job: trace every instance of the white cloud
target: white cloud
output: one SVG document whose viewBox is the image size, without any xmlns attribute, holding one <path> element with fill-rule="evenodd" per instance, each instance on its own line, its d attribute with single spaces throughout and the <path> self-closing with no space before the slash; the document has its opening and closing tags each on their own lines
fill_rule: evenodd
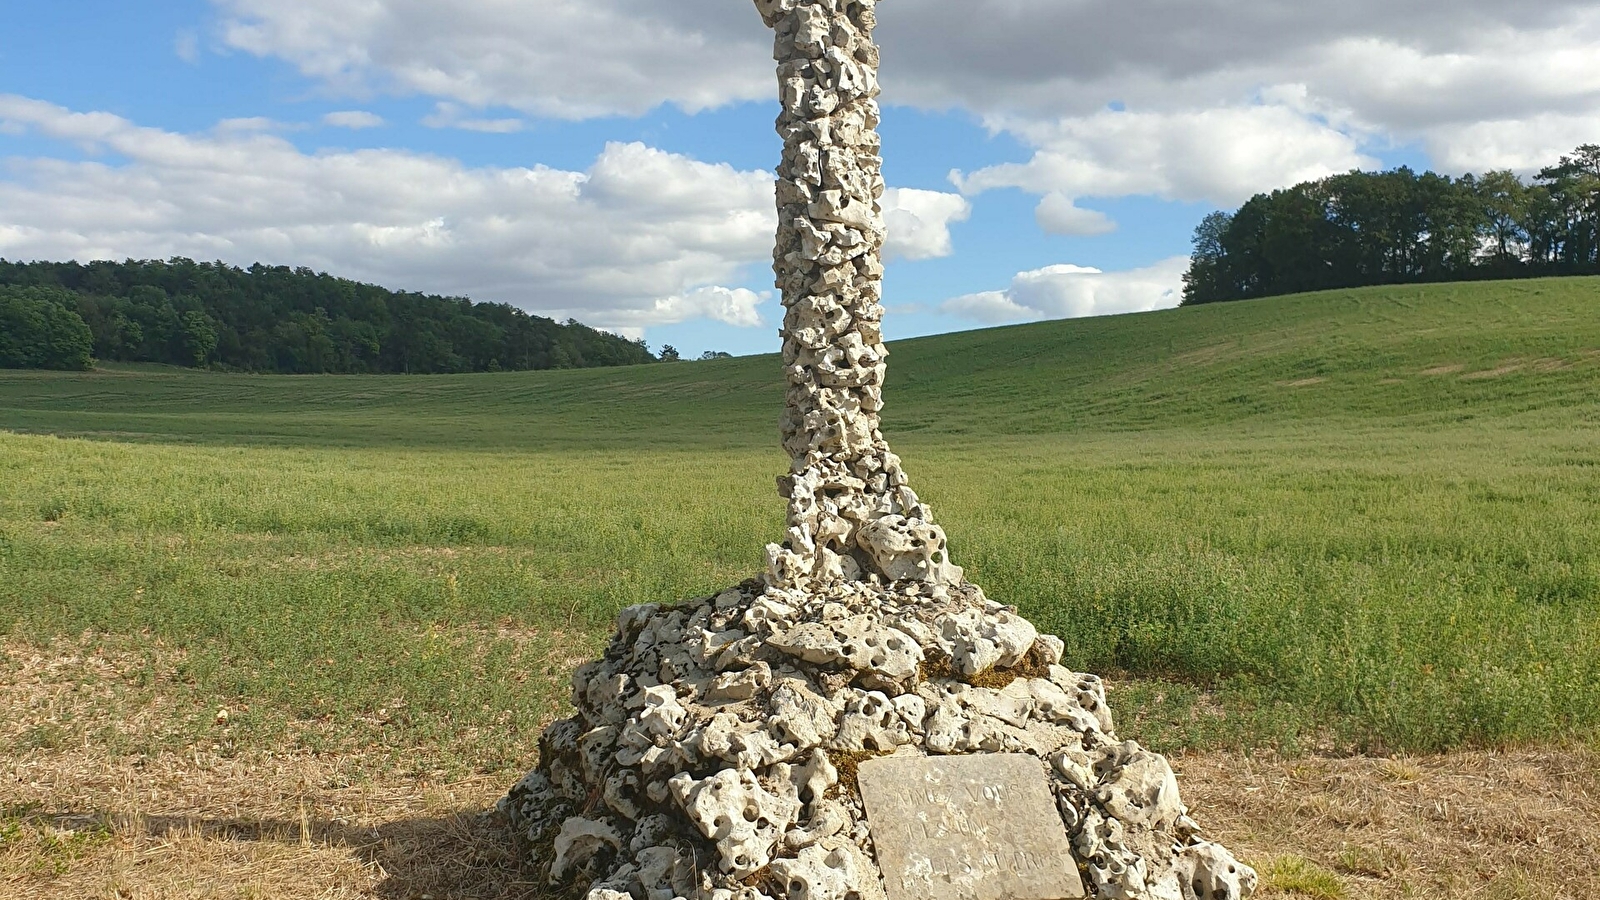
<svg viewBox="0 0 1600 900">
<path fill-rule="evenodd" d="M 1463 82 L 1492 83 L 1491 96 L 1514 94 L 1527 98 L 1530 81 L 1542 94 L 1571 72 L 1541 74 L 1538 54 L 1591 48 L 1598 11 L 1590 0 L 1450 0 L 1345 0 L 1339 3 L 1286 3 L 1281 0 L 1196 0 L 1176 5 L 1168 0 L 970 0 L 962 3 L 910 0 L 906 6 L 880 10 L 880 34 L 890 57 L 899 62 L 886 73 L 886 88 L 915 103 L 959 105 L 987 114 L 1045 118 L 1087 114 L 1115 99 L 1133 108 L 1177 108 L 1243 94 L 1263 86 L 1309 80 L 1316 96 L 1354 96 L 1344 85 L 1377 85 L 1419 107 L 1434 107 L 1447 93 L 1470 99 Z M 1395 67 L 1392 54 L 1373 67 L 1370 56 L 1341 58 L 1339 47 L 1399 47 L 1417 58 L 1415 67 Z M 1591 61 L 1574 63 L 1587 75 L 1596 71 Z"/>
<path fill-rule="evenodd" d="M 219 133 L 252 133 L 291 130 L 295 130 L 298 126 L 279 122 L 267 117 L 241 117 L 225 119 L 217 123 L 215 130 Z"/>
<path fill-rule="evenodd" d="M 1527 175 L 1552 164 L 1581 144 L 1600 143 L 1600 113 L 1583 115 L 1547 113 L 1512 120 L 1486 121 L 1451 128 L 1444 134 L 1430 137 L 1428 142 L 1439 165 L 1447 170 L 1481 172 L 1498 169 L 1511 169 Z"/>
<path fill-rule="evenodd" d="M 988 291 L 956 297 L 946 301 L 939 307 L 942 312 L 990 325 L 1009 324 L 1042 318 L 1036 311 L 1026 308 L 1015 302 L 1007 291 Z"/>
<path fill-rule="evenodd" d="M 329 126 L 357 130 L 382 127 L 387 124 L 384 118 L 372 112 L 356 110 L 330 112 L 322 117 L 322 122 Z"/>
<path fill-rule="evenodd" d="M 883 75 L 887 92 L 900 102 L 974 110 L 995 130 L 1010 131 L 1041 153 L 1030 165 L 1040 191 L 1053 187 L 1072 197 L 1116 195 L 1123 190 L 1230 204 L 1251 193 L 1354 164 L 1371 165 L 1366 149 L 1411 144 L 1425 148 L 1435 166 L 1454 173 L 1494 165 L 1531 170 L 1600 135 L 1600 8 L 1588 0 L 1458 0 L 1454 3 L 1374 0 L 1286 4 L 1272 0 L 1202 0 L 1177 6 L 1162 0 L 1084 0 L 975 0 L 961 5 L 924 1 L 911 13 L 881 15 L 886 58 L 900 61 Z M 1084 177 L 1041 177 L 1062 154 L 1112 176 L 1097 193 Z M 1139 119 L 1116 124 L 1112 104 Z"/>
<path fill-rule="evenodd" d="M 1115 99 L 1137 108 L 1207 105 L 1271 85 L 1308 81 L 1314 95 L 1366 108 L 1372 120 L 1390 125 L 1476 118 L 1488 103 L 1493 117 L 1540 99 L 1592 95 L 1599 67 L 1592 52 L 1600 13 L 1589 0 L 1457 0 L 1449 4 L 1416 0 L 1347 0 L 1338 4 L 1285 4 L 1278 0 L 1204 0 L 1175 6 L 1166 0 L 966 0 L 906 0 L 879 10 L 890 100 L 944 108 L 956 104 L 988 116 L 1014 115 L 1039 120 L 1087 114 Z M 745 99 L 766 99 L 770 93 L 770 38 L 748 4 L 709 0 L 648 4 L 632 0 L 542 0 L 536 15 L 516 4 L 441 0 L 212 0 L 222 14 L 222 38 L 233 47 L 289 60 L 308 75 L 347 89 L 377 85 L 479 106 L 506 105 L 537 114 L 579 116 L 638 113 L 663 102 L 694 110 Z"/>
<path fill-rule="evenodd" d="M 673 0 L 669 4 L 628 0 L 541 0 L 536 4 L 450 0 L 213 0 L 223 13 L 222 38 L 228 45 L 257 55 L 282 57 L 307 75 L 348 93 L 374 89 L 424 94 L 474 107 L 507 106 L 535 115 L 570 118 L 642 113 L 665 102 L 693 112 L 739 100 L 764 99 L 771 93 L 770 37 L 751 4 L 711 0 Z"/>
<path fill-rule="evenodd" d="M 631 317 L 625 316 L 618 320 L 626 328 L 641 328 L 648 325 L 672 324 L 702 318 L 720 322 L 737 327 L 762 327 L 765 322 L 759 310 L 760 305 L 772 297 L 770 292 L 757 293 L 748 289 L 707 286 L 682 294 L 656 300 L 649 309 L 639 311 Z"/>
<path fill-rule="evenodd" d="M 1041 194 L 1040 225 L 1069 234 L 1109 227 L 1078 208 L 1075 199 L 1140 194 L 1227 204 L 1290 181 L 1373 163 L 1365 148 L 1417 143 L 1447 170 L 1498 164 L 1532 169 L 1592 138 L 1600 108 L 1600 8 L 1591 0 L 1344 0 L 1338 3 L 1287 3 L 1282 0 L 963 0 L 900 0 L 879 7 L 886 103 L 972 111 L 995 130 L 1012 132 L 1038 153 L 1022 167 L 974 174 L 973 190 L 1007 183 Z M 461 0 L 212 0 L 221 13 L 220 40 L 236 49 L 283 59 L 336 92 L 396 91 L 477 109 L 506 107 L 531 115 L 573 118 L 638 114 L 665 103 L 691 111 L 773 96 L 770 38 L 747 1 L 540 0 L 534 12 L 523 4 Z M 468 120 L 485 127 L 510 128 L 510 120 Z"/>
<path fill-rule="evenodd" d="M 1000 187 L 1014 187 L 1041 194 L 1059 193 L 1059 200 L 1048 200 L 1054 213 L 1073 198 L 1154 195 L 1163 199 L 1238 204 L 1257 192 L 1376 163 L 1361 152 L 1356 138 L 1308 118 L 1284 105 L 1255 105 L 1165 113 L 1102 110 L 1092 115 L 1017 127 L 1018 131 L 1040 148 L 1028 162 L 990 166 L 968 175 L 953 172 L 952 179 L 964 193 L 973 194 Z"/>
<path fill-rule="evenodd" d="M 1072 198 L 1059 191 L 1053 191 L 1047 194 L 1036 209 L 1036 220 L 1041 229 L 1048 233 L 1069 236 L 1095 236 L 1111 233 L 1117 229 L 1117 224 L 1101 211 L 1079 207 Z"/>
<path fill-rule="evenodd" d="M 700 316 L 740 325 L 758 325 L 758 294 L 724 287 L 770 256 L 775 217 L 771 176 L 698 161 L 638 144 L 609 144 L 586 171 L 533 168 L 472 168 L 450 159 L 394 150 L 303 152 L 277 135 L 246 127 L 185 134 L 141 127 L 107 112 L 78 113 L 28 98 L 0 95 L 0 127 L 78 143 L 114 162 L 11 158 L 0 171 L 0 257 L 66 259 L 185 256 L 248 263 L 303 265 L 392 286 L 508 302 L 556 317 L 573 316 L 596 326 L 633 329 Z"/>
<path fill-rule="evenodd" d="M 192 29 L 183 29 L 178 32 L 174 39 L 174 53 L 182 60 L 187 63 L 194 64 L 198 62 L 200 57 L 199 33 Z"/>
<path fill-rule="evenodd" d="M 943 312 L 989 324 L 1000 324 L 1032 320 L 1070 318 L 1140 312 L 1177 307 L 1182 301 L 1182 277 L 1188 266 L 1188 258 L 1175 257 L 1142 269 L 1114 272 L 1071 265 L 1057 265 L 1017 274 L 1008 289 L 967 295 L 950 299 L 940 306 Z"/>
<path fill-rule="evenodd" d="M 436 104 L 435 111 L 420 121 L 426 127 L 444 129 L 449 128 L 486 133 L 505 134 L 516 133 L 525 129 L 527 124 L 524 120 L 516 118 L 501 118 L 495 119 L 469 116 L 460 105 L 448 102 L 440 102 Z"/>
<path fill-rule="evenodd" d="M 950 227 L 952 223 L 966 221 L 971 213 L 971 204 L 960 195 L 926 190 L 889 188 L 881 201 L 888 233 L 885 249 L 885 259 L 923 260 L 950 256 L 954 252 Z"/>
</svg>

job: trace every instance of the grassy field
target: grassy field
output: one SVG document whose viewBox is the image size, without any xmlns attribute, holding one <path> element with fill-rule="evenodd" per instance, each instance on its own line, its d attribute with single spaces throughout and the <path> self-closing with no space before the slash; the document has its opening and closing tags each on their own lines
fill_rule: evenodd
<svg viewBox="0 0 1600 900">
<path fill-rule="evenodd" d="M 1361 291 L 962 334 L 895 345 L 887 429 L 976 580 L 1066 638 L 1073 666 L 1135 676 L 1122 705 L 1157 745 L 1272 744 L 1425 750 L 1543 738 L 1600 727 L 1600 280 L 1584 280 Z M 480 633 L 550 633 L 593 646 L 618 607 L 703 593 L 749 576 L 782 518 L 771 480 L 783 467 L 771 426 L 781 399 L 771 357 L 675 366 L 441 378 L 272 378 L 157 370 L 0 374 L 0 428 L 101 439 L 0 435 L 0 628 L 35 639 L 83 633 L 151 636 L 187 653 L 196 687 L 220 697 L 268 699 L 265 728 L 319 709 L 356 716 L 403 694 L 417 740 L 436 740 L 438 728 L 494 727 L 500 716 L 531 724 L 548 713 L 549 691 L 494 678 L 540 642 L 480 641 Z"/>
<path fill-rule="evenodd" d="M 1069 665 L 1111 675 L 1123 733 L 1164 749 L 1408 753 L 1593 741 L 1600 717 L 1600 278 L 1366 290 L 951 335 L 894 344 L 885 428 L 974 580 L 1067 640 Z M 0 372 L 0 679 L 37 686 L 0 731 L 17 760 L 92 749 L 113 763 L 201 752 L 226 761 L 272 753 L 362 760 L 339 768 L 341 779 L 502 777 L 531 763 L 538 727 L 559 710 L 571 665 L 597 649 L 620 606 L 703 594 L 755 574 L 763 545 L 780 533 L 777 361 L 767 357 L 625 369 L 445 377 L 288 378 L 129 368 L 79 374 Z"/>
</svg>

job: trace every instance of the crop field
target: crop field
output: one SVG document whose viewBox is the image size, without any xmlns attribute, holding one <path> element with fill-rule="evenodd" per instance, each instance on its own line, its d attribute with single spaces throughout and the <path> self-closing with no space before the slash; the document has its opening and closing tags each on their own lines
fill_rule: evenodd
<svg viewBox="0 0 1600 900">
<path fill-rule="evenodd" d="M 600 648 L 620 607 L 707 594 L 757 573 L 764 544 L 781 534 L 778 361 L 764 357 L 619 369 L 439 377 L 267 377 L 128 367 L 79 374 L 0 372 L 0 897 L 532 897 L 497 829 L 473 816 L 534 761 L 539 727 L 561 711 L 570 668 Z M 1190 804 L 1267 873 L 1268 896 L 1582 897 L 1600 888 L 1600 776 L 1600 278 L 1362 290 L 950 335 L 894 344 L 885 429 L 974 581 L 1065 639 L 1070 666 L 1109 675 L 1122 735 L 1179 755 Z"/>
</svg>

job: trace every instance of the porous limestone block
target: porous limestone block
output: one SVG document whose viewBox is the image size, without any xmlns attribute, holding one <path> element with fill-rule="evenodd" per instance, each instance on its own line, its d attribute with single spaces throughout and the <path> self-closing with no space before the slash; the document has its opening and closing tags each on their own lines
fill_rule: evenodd
<svg viewBox="0 0 1600 900">
<path fill-rule="evenodd" d="M 772 714 L 768 725 L 778 730 L 799 749 L 806 750 L 821 746 L 834 737 L 838 730 L 837 719 L 843 709 L 843 703 L 836 706 L 814 691 L 809 683 L 801 679 L 789 678 L 781 681 L 774 690 L 772 696 Z"/>
<path fill-rule="evenodd" d="M 606 850 L 614 852 L 621 849 L 621 838 L 616 829 L 606 822 L 575 816 L 566 820 L 554 842 L 554 851 L 550 879 L 552 884 L 558 884 Z"/>
<path fill-rule="evenodd" d="M 832 749 L 858 752 L 862 751 L 889 752 L 912 741 L 911 732 L 888 696 L 880 692 L 868 692 L 856 691 L 854 698 L 849 701 L 839 721 L 839 730 L 829 745 Z"/>
<path fill-rule="evenodd" d="M 1259 876 L 1254 869 L 1239 862 L 1230 851 L 1218 844 L 1210 842 L 1200 842 L 1184 849 L 1178 867 L 1178 882 L 1182 892 L 1182 900 L 1242 900 L 1252 895 L 1258 884 Z"/>
<path fill-rule="evenodd" d="M 777 794 L 764 789 L 752 772 L 727 769 L 700 781 L 683 772 L 670 780 L 672 796 L 705 837 L 715 842 L 723 871 L 737 878 L 746 877 L 768 865 L 782 835 L 795 824 L 802 804 L 797 798 Z"/>
<path fill-rule="evenodd" d="M 1139 826 L 1153 830 L 1171 832 L 1186 812 L 1180 800 L 1176 776 L 1165 758 L 1149 751 L 1130 741 L 1112 748 L 1112 752 L 1096 766 L 1101 776 L 1096 791 L 1098 801 L 1108 814 L 1119 820 L 1126 826 Z"/>
<path fill-rule="evenodd" d="M 862 900 L 882 900 L 883 894 L 876 868 L 853 843 L 843 839 L 830 839 L 824 843 L 801 850 L 795 858 L 775 860 L 771 866 L 772 874 L 782 887 L 787 900 L 845 900 L 853 896 Z"/>
<path fill-rule="evenodd" d="M 770 685 L 772 677 L 771 667 L 767 663 L 757 662 L 747 669 L 740 671 L 729 671 L 717 676 L 706 693 L 705 700 L 710 703 L 737 702 L 749 700 Z"/>
<path fill-rule="evenodd" d="M 923 659 L 923 650 L 910 635 L 884 624 L 872 616 L 859 616 L 831 624 L 805 623 L 769 640 L 770 645 L 803 661 L 819 665 L 843 665 L 859 671 L 869 672 L 888 682 L 903 682 L 915 676 Z"/>
<path fill-rule="evenodd" d="M 1104 682 L 1098 676 L 1074 673 L 1059 665 L 1052 665 L 1049 669 L 1048 681 L 1070 694 L 1077 706 L 1095 719 L 1099 731 L 1108 735 L 1114 733 L 1114 722 L 1106 697 Z"/>
<path fill-rule="evenodd" d="M 679 701 L 676 689 L 670 685 L 659 685 L 642 690 L 639 700 L 640 711 L 637 720 L 645 733 L 655 738 L 671 738 L 681 730 L 687 717 L 687 712 Z"/>
<path fill-rule="evenodd" d="M 936 635 L 940 648 L 963 674 L 973 676 L 996 667 L 1015 667 L 1033 647 L 1038 637 L 1037 629 L 1020 615 L 1006 610 L 991 614 L 973 609 L 943 618 L 938 624 Z"/>
<path fill-rule="evenodd" d="M 946 538 L 942 528 L 929 522 L 910 519 L 900 515 L 886 515 L 862 527 L 858 533 L 857 542 L 871 554 L 879 569 L 890 579 L 953 583 L 960 581 L 960 569 L 949 563 Z"/>
</svg>

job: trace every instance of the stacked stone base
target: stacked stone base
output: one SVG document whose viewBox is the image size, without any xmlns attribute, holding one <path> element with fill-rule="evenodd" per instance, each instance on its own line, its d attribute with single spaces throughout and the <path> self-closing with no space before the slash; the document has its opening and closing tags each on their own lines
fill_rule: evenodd
<svg viewBox="0 0 1600 900">
<path fill-rule="evenodd" d="M 1020 753 L 1036 757 L 1047 774 L 1090 897 L 1138 900 L 1239 900 L 1252 894 L 1257 876 L 1222 847 L 1204 840 L 1182 804 L 1173 772 L 1164 758 L 1117 738 L 1100 679 L 1061 667 L 1063 644 L 968 583 L 949 590 L 918 583 L 844 582 L 825 597 L 798 595 L 753 580 L 719 595 L 672 607 L 649 605 L 626 610 L 604 658 L 580 668 L 572 680 L 576 715 L 553 725 L 541 740 L 541 765 L 514 788 L 500 807 L 532 849 L 541 878 L 585 900 L 883 900 L 885 893 L 856 779 L 856 767 L 873 757 Z"/>
</svg>

